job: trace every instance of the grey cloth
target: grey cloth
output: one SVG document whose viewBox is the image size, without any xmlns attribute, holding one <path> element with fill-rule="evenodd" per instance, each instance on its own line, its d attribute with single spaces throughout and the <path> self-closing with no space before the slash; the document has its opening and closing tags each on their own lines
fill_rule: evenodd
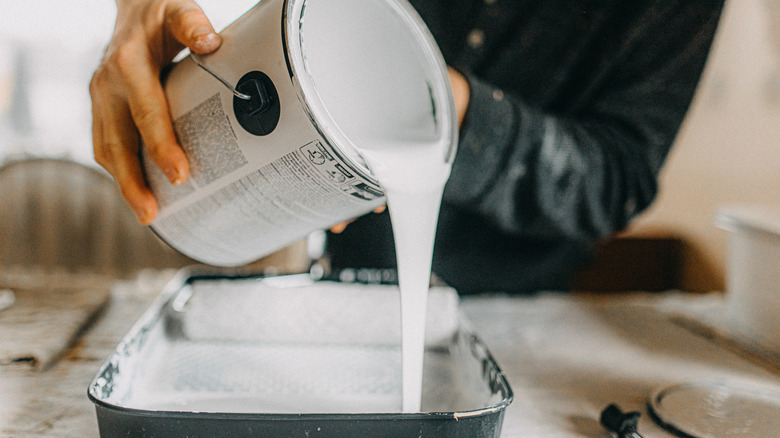
<svg viewBox="0 0 780 438">
<path fill-rule="evenodd" d="M 450 180 L 445 190 L 434 257 L 434 272 L 462 293 L 491 290 L 518 291 L 567 288 L 574 272 L 589 259 L 591 244 L 623 228 L 652 202 L 657 192 L 657 177 L 697 87 L 719 19 L 724 0 L 682 1 L 675 0 L 621 1 L 439 0 L 411 0 L 434 34 L 447 62 L 465 74 L 470 84 L 471 98 Z M 384 267 L 394 265 L 391 234 L 387 215 L 369 215 L 347 228 L 344 234 L 330 236 L 328 247 L 335 267 L 360 266 Z"/>
<path fill-rule="evenodd" d="M 112 277 L 87 273 L 72 273 L 40 267 L 14 267 L 0 266 L 0 290 L 13 293 L 14 301 L 0 313 L 0 374 L 15 371 L 44 371 L 54 364 L 78 338 L 110 300 Z"/>
</svg>

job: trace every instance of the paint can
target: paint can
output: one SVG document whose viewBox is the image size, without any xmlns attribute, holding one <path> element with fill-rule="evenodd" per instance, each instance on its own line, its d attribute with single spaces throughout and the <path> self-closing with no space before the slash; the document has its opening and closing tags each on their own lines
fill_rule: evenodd
<svg viewBox="0 0 780 438">
<path fill-rule="evenodd" d="M 407 0 L 263 0 L 221 32 L 222 46 L 211 55 L 184 58 L 171 69 L 164 83 L 175 131 L 190 163 L 191 176 L 183 186 L 173 187 L 146 155 L 143 160 L 146 179 L 160 206 L 157 220 L 150 226 L 162 240 L 192 259 L 218 266 L 235 266 L 248 263 L 284 247 L 313 232 L 369 212 L 385 203 L 384 193 L 361 156 L 360 144 L 374 138 L 388 138 L 395 142 L 436 141 L 442 143 L 442 160 L 452 161 L 457 140 L 457 122 L 446 66 L 431 34 Z"/>
</svg>

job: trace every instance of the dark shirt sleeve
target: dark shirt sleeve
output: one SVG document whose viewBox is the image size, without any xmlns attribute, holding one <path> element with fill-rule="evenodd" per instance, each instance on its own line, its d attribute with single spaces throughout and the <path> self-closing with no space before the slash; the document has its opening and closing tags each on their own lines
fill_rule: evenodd
<svg viewBox="0 0 780 438">
<path fill-rule="evenodd" d="M 445 191 L 444 202 L 484 218 L 500 231 L 514 235 L 563 236 L 579 240 L 602 238 L 625 227 L 633 217 L 650 205 L 657 192 L 657 177 L 690 103 L 707 57 L 719 16 L 720 2 L 714 1 L 711 7 L 691 7 L 683 14 L 673 8 L 657 13 L 630 32 L 621 35 L 620 48 L 608 67 L 587 85 L 589 90 L 582 102 L 561 108 L 540 108 L 525 100 L 523 96 L 505 91 L 481 79 L 476 73 L 465 72 L 470 85 L 471 97 L 450 179 Z"/>
</svg>

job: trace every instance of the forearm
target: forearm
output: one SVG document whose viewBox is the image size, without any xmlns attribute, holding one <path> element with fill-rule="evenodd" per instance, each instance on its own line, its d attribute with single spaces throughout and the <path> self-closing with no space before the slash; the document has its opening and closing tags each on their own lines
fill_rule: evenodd
<svg viewBox="0 0 780 438">
<path fill-rule="evenodd" d="M 451 177 L 446 189 L 444 201 L 479 214 L 494 225 L 508 233 L 532 233 L 538 235 L 561 235 L 589 239 L 602 237 L 626 226 L 632 217 L 650 204 L 656 193 L 656 177 L 676 131 L 676 125 L 665 129 L 666 135 L 652 140 L 619 120 L 595 116 L 586 118 L 556 116 L 527 104 L 518 97 L 507 94 L 471 76 L 471 99 Z"/>
</svg>

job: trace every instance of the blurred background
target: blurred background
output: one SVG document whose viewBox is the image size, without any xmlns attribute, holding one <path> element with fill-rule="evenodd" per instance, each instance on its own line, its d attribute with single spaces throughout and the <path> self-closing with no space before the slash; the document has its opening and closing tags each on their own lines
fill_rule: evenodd
<svg viewBox="0 0 780 438">
<path fill-rule="evenodd" d="M 695 291 L 724 290 L 727 243 L 725 232 L 714 226 L 714 214 L 723 205 L 742 204 L 780 206 L 780 0 L 726 0 L 726 5 L 712 51 L 695 99 L 662 174 L 660 195 L 651 209 L 633 225 L 630 233 L 649 236 L 669 234 L 679 237 L 683 243 L 679 284 L 681 289 Z"/>
<path fill-rule="evenodd" d="M 679 287 L 684 290 L 699 291 L 722 290 L 725 282 L 726 234 L 714 226 L 714 213 L 721 206 L 736 203 L 775 205 L 780 203 L 780 10 L 780 0 L 730 0 L 727 4 L 704 77 L 690 112 L 662 175 L 662 192 L 653 207 L 633 224 L 624 237 L 674 237 L 682 242 Z M 92 159 L 90 106 L 88 83 L 113 29 L 115 6 L 110 0 L 48 1 L 42 2 L 5 1 L 0 8 L 3 24 L 0 30 L 0 163 L 22 157 L 49 157 L 64 158 L 96 167 Z M 254 4 L 257 0 L 199 0 L 201 5 L 217 29 L 221 29 Z"/>
<path fill-rule="evenodd" d="M 67 1 L 45 0 L 41 2 L 4 1 L 0 9 L 3 25 L 0 29 L 0 158 L 23 154 L 51 157 L 61 157 L 92 164 L 91 137 L 91 114 L 88 86 L 92 74 L 112 33 L 116 11 L 115 2 L 108 0 L 73 0 Z M 258 0 L 204 0 L 199 2 L 217 29 L 221 29 L 253 5 Z"/>
</svg>

